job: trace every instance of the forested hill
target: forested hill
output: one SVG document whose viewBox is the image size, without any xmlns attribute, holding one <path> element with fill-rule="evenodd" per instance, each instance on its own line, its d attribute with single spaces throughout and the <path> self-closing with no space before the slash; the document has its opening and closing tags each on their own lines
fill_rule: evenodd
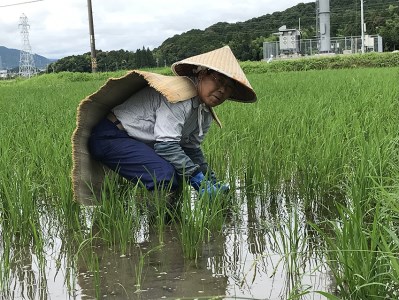
<svg viewBox="0 0 399 300">
<path fill-rule="evenodd" d="M 262 47 L 264 41 L 277 40 L 277 36 L 273 35 L 283 24 L 290 28 L 298 28 L 300 22 L 302 38 L 316 38 L 316 13 L 315 2 L 305 3 L 301 3 L 282 12 L 276 12 L 242 22 L 234 23 L 219 22 L 203 30 L 194 29 L 179 35 L 174 36 L 164 41 L 161 46 L 154 50 L 154 55 L 163 61 L 170 63 L 187 57 L 208 51 L 224 45 L 229 45 L 239 60 L 262 60 Z M 367 34 L 380 34 L 383 39 L 385 51 L 399 49 L 399 2 L 395 0 L 373 0 L 364 3 L 364 12 Z M 330 0 L 331 37 L 338 36 L 359 36 L 361 27 L 360 0 Z"/>
<path fill-rule="evenodd" d="M 316 13 L 315 2 L 305 3 L 301 3 L 284 11 L 265 15 L 242 22 L 232 23 L 220 22 L 202 30 L 194 29 L 179 35 L 174 36 L 164 41 L 161 46 L 153 50 L 142 48 L 135 52 L 126 50 L 112 51 L 105 51 L 97 50 L 98 71 L 115 71 L 121 69 L 130 69 L 161 66 L 165 64 L 170 65 L 174 62 L 188 57 L 212 50 L 225 45 L 229 45 L 236 56 L 240 61 L 258 61 L 263 59 L 263 42 L 277 40 L 276 33 L 281 26 L 285 25 L 289 28 L 298 28 L 300 20 L 301 39 L 316 38 Z M 367 27 L 367 34 L 380 34 L 383 39 L 385 52 L 399 49 L 399 0 L 371 0 L 364 3 L 365 20 Z M 330 0 L 331 36 L 360 36 L 360 0 Z M 76 72 L 91 72 L 91 66 L 90 51 L 82 55 L 65 57 L 50 65 L 49 69 L 53 72 L 69 71 Z"/>
</svg>

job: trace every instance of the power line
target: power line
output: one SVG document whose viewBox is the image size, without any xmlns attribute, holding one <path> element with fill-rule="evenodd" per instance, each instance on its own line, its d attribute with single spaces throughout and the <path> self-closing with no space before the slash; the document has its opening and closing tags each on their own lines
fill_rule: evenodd
<svg viewBox="0 0 399 300">
<path fill-rule="evenodd" d="M 19 5 L 32 3 L 36 2 L 45 1 L 43 0 L 31 0 L 33 1 L 28 1 L 24 2 L 16 3 L 4 5 L 0 5 L 0 7 L 6 7 L 15 6 Z"/>
</svg>

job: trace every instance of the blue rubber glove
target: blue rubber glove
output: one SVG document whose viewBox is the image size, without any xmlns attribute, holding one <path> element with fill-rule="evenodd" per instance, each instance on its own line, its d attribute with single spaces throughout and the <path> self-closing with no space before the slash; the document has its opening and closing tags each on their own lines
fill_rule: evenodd
<svg viewBox="0 0 399 300">
<path fill-rule="evenodd" d="M 212 170 L 209 174 L 209 177 L 211 181 L 220 192 L 224 193 L 228 193 L 230 191 L 230 187 L 228 183 L 224 183 L 220 181 L 217 180 L 216 175 Z"/>
<path fill-rule="evenodd" d="M 230 191 L 230 187 L 228 183 L 218 182 L 214 184 L 217 189 L 221 192 L 224 193 L 228 193 Z"/>
<path fill-rule="evenodd" d="M 229 190 L 229 185 L 227 184 L 217 183 L 215 184 L 208 180 L 206 180 L 206 178 L 202 172 L 200 172 L 194 176 L 190 178 L 190 185 L 196 189 L 199 193 L 200 196 L 206 193 L 209 195 L 213 196 L 217 194 L 218 192 L 227 193 Z"/>
<path fill-rule="evenodd" d="M 195 175 L 196 176 L 191 177 L 189 181 L 191 186 L 197 191 L 200 192 L 200 190 L 208 189 L 211 190 L 213 186 L 212 182 L 208 181 L 202 172 L 200 172 Z"/>
</svg>

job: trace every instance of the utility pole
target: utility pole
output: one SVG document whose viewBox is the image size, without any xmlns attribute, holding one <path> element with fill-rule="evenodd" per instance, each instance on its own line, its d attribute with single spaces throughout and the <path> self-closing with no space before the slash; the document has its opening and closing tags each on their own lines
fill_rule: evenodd
<svg viewBox="0 0 399 300">
<path fill-rule="evenodd" d="M 361 53 L 365 53 L 365 48 L 364 41 L 365 43 L 364 24 L 364 15 L 363 0 L 359 0 L 361 1 Z"/>
<path fill-rule="evenodd" d="M 92 73 L 96 73 L 97 71 L 97 66 L 96 51 L 95 44 L 94 29 L 93 20 L 92 7 L 91 0 L 87 0 L 88 9 L 89 27 L 90 36 L 91 54 L 91 59 Z"/>
</svg>

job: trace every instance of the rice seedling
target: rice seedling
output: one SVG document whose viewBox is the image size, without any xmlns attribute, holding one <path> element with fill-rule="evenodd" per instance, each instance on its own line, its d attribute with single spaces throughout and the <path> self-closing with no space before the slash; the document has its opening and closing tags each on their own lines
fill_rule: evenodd
<svg viewBox="0 0 399 300">
<path fill-rule="evenodd" d="M 136 282 L 135 285 L 137 289 L 135 293 L 140 293 L 145 274 L 143 273 L 144 265 L 145 261 L 150 254 L 155 251 L 160 251 L 164 245 L 160 245 L 156 247 L 149 250 L 145 253 L 142 252 L 141 248 L 139 248 L 139 257 L 138 262 L 135 267 L 135 278 Z"/>
<path fill-rule="evenodd" d="M 362 223 L 363 216 L 356 214 L 360 211 L 352 212 L 343 207 L 340 212 L 342 217 L 341 222 L 333 224 L 334 237 L 330 237 L 325 234 L 323 236 L 327 244 L 328 251 L 326 251 L 327 261 L 334 276 L 337 286 L 337 293 L 345 299 L 355 298 L 356 299 L 361 299 L 369 297 L 376 298 L 383 298 L 386 294 L 386 285 L 390 267 L 385 254 L 380 250 L 379 221 L 375 218 L 372 224 L 365 226 Z M 377 209 L 376 217 L 380 217 Z M 365 230 L 371 226 L 367 231 Z"/>
<path fill-rule="evenodd" d="M 201 250 L 203 243 L 209 241 L 212 234 L 218 234 L 223 226 L 226 215 L 227 199 L 229 197 L 221 192 L 211 194 L 205 190 L 202 194 L 198 195 L 194 193 L 189 185 L 184 183 L 183 188 L 182 204 L 179 212 L 180 214 L 176 216 L 176 225 L 180 234 L 184 256 L 189 259 L 197 260 L 201 254 Z"/>
<path fill-rule="evenodd" d="M 100 201 L 100 205 L 94 208 L 93 219 L 93 228 L 96 232 L 95 234 L 103 240 L 107 241 L 110 246 L 118 249 L 121 253 L 121 255 L 127 255 L 128 246 L 135 242 L 133 233 L 136 231 L 139 226 L 139 212 L 137 208 L 136 197 L 138 195 L 137 186 L 125 182 L 113 174 L 111 174 L 105 178 Z"/>
<path fill-rule="evenodd" d="M 395 232 L 397 212 L 392 206 L 392 193 L 387 191 L 398 189 L 388 183 L 393 181 L 385 174 L 397 174 L 398 166 L 389 164 L 385 166 L 383 165 L 390 161 L 385 158 L 397 151 L 388 144 L 387 148 L 381 147 L 373 157 L 369 157 L 368 151 L 362 151 L 366 157 L 365 162 L 358 168 L 346 174 L 354 181 L 347 186 L 349 198 L 345 206 L 339 203 L 338 208 L 339 217 L 335 220 L 326 221 L 330 226 L 330 230 L 321 230 L 320 227 L 315 226 L 325 241 L 327 263 L 332 271 L 337 287 L 337 293 L 345 299 L 360 299 L 370 297 L 374 299 L 385 298 L 393 299 L 397 297 L 398 281 L 394 274 L 397 273 L 398 260 L 394 253 L 398 250 L 397 243 L 398 239 Z M 392 243 L 387 243 L 388 239 Z"/>
<path fill-rule="evenodd" d="M 206 223 L 206 216 L 203 209 L 203 206 L 207 206 L 208 202 L 203 197 L 193 202 L 192 200 L 190 187 L 186 185 L 183 189 L 184 194 L 181 210 L 181 214 L 177 220 L 177 225 L 180 232 L 181 241 L 185 257 L 189 259 L 197 259 L 199 254 L 198 252 L 207 232 Z"/>
<path fill-rule="evenodd" d="M 151 225 L 155 227 L 157 231 L 159 243 L 162 245 L 164 241 L 164 234 L 166 223 L 168 223 L 168 220 L 172 220 L 175 218 L 175 214 L 178 210 L 180 200 L 179 198 L 180 196 L 178 191 L 171 191 L 170 186 L 160 186 L 155 184 L 154 186 L 157 187 L 152 191 L 145 191 L 143 205 L 150 221 Z M 155 183 L 156 181 L 155 177 L 154 179 Z"/>
</svg>

